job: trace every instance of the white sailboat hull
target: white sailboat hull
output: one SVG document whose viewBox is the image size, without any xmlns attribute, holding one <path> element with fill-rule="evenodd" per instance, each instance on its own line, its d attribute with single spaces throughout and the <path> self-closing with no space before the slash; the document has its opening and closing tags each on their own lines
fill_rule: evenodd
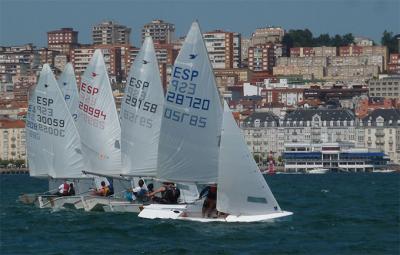
<svg viewBox="0 0 400 255">
<path fill-rule="evenodd" d="M 151 219 L 166 219 L 181 220 L 203 222 L 273 222 L 285 219 L 293 214 L 292 212 L 282 211 L 279 212 L 261 215 L 243 215 L 239 216 L 235 215 L 229 215 L 225 217 L 211 218 L 203 218 L 201 215 L 201 208 L 202 202 L 196 202 L 198 203 L 190 204 L 167 205 L 159 204 L 152 204 L 144 207 L 138 216 L 142 218 Z"/>
<path fill-rule="evenodd" d="M 103 208 L 105 212 L 120 212 L 135 213 L 139 213 L 141 208 L 143 207 L 143 204 L 141 203 L 135 203 L 124 201 L 109 201 L 111 202 L 107 205 L 104 205 Z"/>
<path fill-rule="evenodd" d="M 111 197 L 91 196 L 83 196 L 81 200 L 85 211 L 112 211 L 104 208 L 109 207 L 111 203 L 121 202 L 119 203 L 127 202 L 123 199 L 115 198 Z"/>
<path fill-rule="evenodd" d="M 54 196 L 39 196 L 36 202 L 35 203 L 37 207 L 42 208 L 51 208 L 56 210 L 58 209 L 67 208 L 82 209 L 83 207 L 81 200 L 81 196 L 60 196 L 62 197 Z"/>
</svg>

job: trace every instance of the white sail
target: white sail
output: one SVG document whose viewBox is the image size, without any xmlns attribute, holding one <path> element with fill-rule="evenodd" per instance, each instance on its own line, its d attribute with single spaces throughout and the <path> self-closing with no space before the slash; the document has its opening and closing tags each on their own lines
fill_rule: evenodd
<svg viewBox="0 0 400 255">
<path fill-rule="evenodd" d="M 198 23 L 194 21 L 192 25 L 173 67 L 164 107 L 159 146 L 158 171 L 158 178 L 174 181 L 208 183 L 217 181 L 219 145 L 222 111 L 221 105 L 212 69 Z"/>
<path fill-rule="evenodd" d="M 94 54 L 81 79 L 80 88 L 80 94 L 78 123 L 78 127 L 81 138 L 83 152 L 89 161 L 90 171 L 95 173 L 108 175 L 121 174 L 121 163 L 120 140 L 121 130 L 118 116 L 107 71 L 101 51 L 97 49 Z"/>
<path fill-rule="evenodd" d="M 121 105 L 121 149 L 123 168 L 123 174 L 138 176 L 156 176 L 158 148 L 164 97 L 163 90 L 159 73 L 158 64 L 151 36 L 146 38 L 138 55 L 135 59 L 131 67 L 128 77 L 124 95 Z"/>
<path fill-rule="evenodd" d="M 242 131 L 237 125 L 228 106 L 225 101 L 224 109 L 222 129 L 220 159 L 220 165 L 218 175 L 217 210 L 226 213 L 233 215 L 254 215 L 267 214 L 281 211 L 279 206 L 261 173 L 256 163 L 245 142 Z"/>
<path fill-rule="evenodd" d="M 67 63 L 67 64 L 64 69 L 58 80 L 58 84 L 63 94 L 65 100 L 68 106 L 68 108 L 74 120 L 76 121 L 78 116 L 79 93 L 78 91 L 77 84 L 73 67 L 71 63 Z"/>
<path fill-rule="evenodd" d="M 49 175 L 54 178 L 72 178 L 82 176 L 82 171 L 86 170 L 78 132 L 67 106 L 62 93 L 58 86 L 53 74 L 48 64 L 44 64 L 38 83 L 34 88 L 30 95 L 26 126 L 27 132 L 27 147 L 29 168 L 31 176 L 44 176 Z"/>
</svg>

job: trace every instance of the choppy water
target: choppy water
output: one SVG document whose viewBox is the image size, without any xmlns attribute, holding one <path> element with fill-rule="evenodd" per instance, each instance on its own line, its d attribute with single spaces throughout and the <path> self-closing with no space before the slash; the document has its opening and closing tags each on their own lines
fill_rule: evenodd
<svg viewBox="0 0 400 255">
<path fill-rule="evenodd" d="M 400 254 L 400 174 L 339 174 L 317 175 L 279 175 L 266 177 L 268 182 L 282 208 L 295 213 L 291 221 L 276 223 L 229 224 L 217 223 L 200 223 L 163 220 L 143 220 L 133 214 L 89 213 L 73 210 L 66 210 L 55 212 L 45 209 L 39 209 L 16 202 L 18 195 L 22 193 L 39 192 L 46 190 L 47 181 L 23 176 L 0 176 L 1 205 L 0 226 L 0 254 L 190 254 Z"/>
</svg>

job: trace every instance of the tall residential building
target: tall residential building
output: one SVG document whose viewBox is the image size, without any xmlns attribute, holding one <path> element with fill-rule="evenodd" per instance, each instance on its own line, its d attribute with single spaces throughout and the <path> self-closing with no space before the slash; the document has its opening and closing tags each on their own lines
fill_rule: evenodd
<svg viewBox="0 0 400 255">
<path fill-rule="evenodd" d="M 0 158 L 4 160 L 26 160 L 26 143 L 25 126 L 25 122 L 21 120 L 7 119 L 0 119 Z"/>
<path fill-rule="evenodd" d="M 25 44 L 27 45 L 20 46 L 0 47 L 0 82 L 5 83 L 12 81 L 13 77 L 17 76 L 30 75 L 36 75 L 35 73 L 40 67 L 40 56 L 38 52 L 32 44 Z"/>
<path fill-rule="evenodd" d="M 75 73 L 79 82 L 81 74 L 82 75 L 90 61 L 95 50 L 96 49 L 101 49 L 104 59 L 110 80 L 113 82 L 115 81 L 120 82 L 123 74 L 121 68 L 121 48 L 111 45 L 96 45 L 94 46 L 91 45 L 83 46 L 73 50 L 71 54 L 71 61 L 74 67 Z"/>
<path fill-rule="evenodd" d="M 149 23 L 145 24 L 142 30 L 142 42 L 143 42 L 146 35 L 150 35 L 155 43 L 161 43 L 159 44 L 165 43 L 169 44 L 173 42 L 175 34 L 175 25 L 170 23 L 165 22 L 161 20 L 156 19 Z"/>
<path fill-rule="evenodd" d="M 129 45 L 130 43 L 130 37 L 131 29 L 123 25 L 120 25 L 112 21 L 105 21 L 93 27 L 92 32 L 93 44 L 98 45 L 124 44 Z"/>
<path fill-rule="evenodd" d="M 275 59 L 274 48 L 272 43 L 268 43 L 264 44 L 259 44 L 248 48 L 248 68 L 253 71 L 267 71 L 272 72 L 273 68 L 275 64 Z"/>
<path fill-rule="evenodd" d="M 241 64 L 241 34 L 237 33 L 230 32 L 226 32 L 221 30 L 216 30 L 211 32 L 207 32 L 203 34 L 204 39 L 209 56 L 211 62 L 214 69 L 233 68 L 239 68 Z"/>
<path fill-rule="evenodd" d="M 58 51 L 62 54 L 69 56 L 71 50 L 77 47 L 78 43 L 78 31 L 74 31 L 73 28 L 62 28 L 60 29 L 47 32 L 48 38 L 48 48 L 49 50 Z"/>
</svg>

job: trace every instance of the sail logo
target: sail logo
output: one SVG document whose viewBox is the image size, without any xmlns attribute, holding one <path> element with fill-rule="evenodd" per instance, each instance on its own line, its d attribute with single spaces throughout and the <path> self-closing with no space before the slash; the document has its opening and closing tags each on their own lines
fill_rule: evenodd
<svg viewBox="0 0 400 255">
<path fill-rule="evenodd" d="M 197 54 L 190 54 L 189 57 L 191 59 L 195 59 L 197 56 Z"/>
</svg>

